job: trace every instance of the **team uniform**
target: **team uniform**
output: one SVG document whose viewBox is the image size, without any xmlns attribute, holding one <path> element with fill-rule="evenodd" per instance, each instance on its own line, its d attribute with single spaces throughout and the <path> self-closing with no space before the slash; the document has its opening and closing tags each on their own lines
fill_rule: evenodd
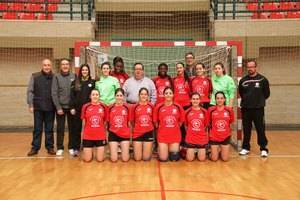
<svg viewBox="0 0 300 200">
<path fill-rule="evenodd" d="M 179 143 L 181 140 L 181 135 L 179 123 L 180 123 L 184 122 L 184 112 L 183 108 L 179 105 L 175 103 L 171 105 L 167 106 L 162 103 L 163 104 L 158 104 L 155 108 L 153 116 L 153 121 L 158 123 L 157 138 L 158 142 L 161 143 Z"/>
<path fill-rule="evenodd" d="M 226 145 L 230 143 L 230 138 L 231 134 L 230 125 L 234 120 L 234 113 L 231 107 L 229 107 L 225 106 L 223 110 L 218 110 L 217 106 L 214 106 L 209 108 L 208 113 L 208 118 L 210 126 L 211 126 L 209 140 L 211 145 L 220 145 L 218 144 Z"/>
<path fill-rule="evenodd" d="M 123 86 L 125 82 L 129 77 L 128 74 L 124 73 L 116 73 L 114 72 L 110 75 L 118 79 L 121 87 L 123 87 Z"/>
<path fill-rule="evenodd" d="M 207 124 L 208 126 L 207 111 L 203 108 L 198 109 L 200 110 L 195 110 L 192 107 L 185 111 L 185 123 L 187 127 L 187 132 L 185 140 L 185 147 L 190 148 L 205 148 L 208 143 L 208 136 L 206 130 Z"/>
<path fill-rule="evenodd" d="M 83 132 L 83 147 L 92 147 L 96 146 L 97 147 L 106 145 L 106 133 L 105 128 L 104 126 L 107 119 L 107 109 L 105 105 L 101 103 L 95 105 L 90 103 L 86 103 L 82 108 L 81 115 L 81 120 L 85 120 L 85 124 Z"/>
<path fill-rule="evenodd" d="M 130 111 L 128 106 L 124 104 L 125 105 L 120 105 L 112 104 L 114 105 L 110 106 L 108 112 L 109 112 L 108 116 L 109 128 L 109 135 L 108 139 L 111 143 L 112 141 L 116 142 L 126 141 L 130 140 L 130 128 L 128 127 L 128 123 L 130 120 Z"/>
<path fill-rule="evenodd" d="M 200 94 L 201 102 L 202 103 L 204 108 L 208 109 L 210 101 L 210 97 L 212 92 L 212 84 L 211 79 L 210 79 L 207 77 L 201 77 L 198 76 L 191 78 L 191 88 L 192 92 L 196 92 Z"/>
<path fill-rule="evenodd" d="M 156 104 L 158 104 L 164 102 L 164 96 L 163 92 L 166 87 L 171 87 L 172 85 L 172 84 L 169 78 L 168 77 L 162 78 L 158 76 L 154 78 L 153 77 L 153 81 L 155 85 L 157 93 L 157 99 Z"/>
<path fill-rule="evenodd" d="M 190 92 L 190 87 L 189 83 L 185 81 L 184 76 L 178 76 L 173 79 L 174 89 L 174 99 L 177 103 L 183 107 L 187 107 L 190 106 L 190 95 L 189 97 L 191 90 Z"/>
<path fill-rule="evenodd" d="M 154 138 L 153 135 L 154 126 L 153 123 L 153 112 L 154 108 L 152 104 L 148 103 L 149 104 L 143 105 L 137 104 L 132 107 L 132 111 L 131 120 L 134 124 L 133 131 L 133 141 L 147 141 L 152 142 Z"/>
</svg>

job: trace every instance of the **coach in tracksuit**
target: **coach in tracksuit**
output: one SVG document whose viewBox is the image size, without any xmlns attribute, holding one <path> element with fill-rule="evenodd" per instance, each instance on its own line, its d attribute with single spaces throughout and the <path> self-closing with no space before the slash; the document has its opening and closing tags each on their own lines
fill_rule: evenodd
<svg viewBox="0 0 300 200">
<path fill-rule="evenodd" d="M 55 155 L 54 146 L 53 130 L 55 114 L 55 108 L 51 96 L 51 88 L 53 76 L 52 69 L 52 62 L 48 59 L 44 59 L 42 62 L 42 68 L 40 72 L 33 73 L 30 79 L 27 91 L 27 101 L 29 108 L 29 112 L 33 113 L 34 119 L 34 127 L 33 134 L 32 147 L 30 151 L 27 155 L 32 156 L 37 154 L 41 147 L 41 143 L 43 128 L 45 129 L 45 146 L 49 155 Z"/>
<path fill-rule="evenodd" d="M 263 157 L 268 157 L 268 151 L 267 147 L 268 141 L 265 134 L 265 129 L 264 108 L 266 103 L 266 99 L 270 96 L 270 92 L 269 83 L 267 78 L 257 72 L 257 62 L 252 60 L 247 62 L 247 68 L 248 74 L 240 80 L 239 85 L 239 93 L 241 97 L 242 118 L 243 124 L 243 131 L 244 135 L 243 142 L 242 151 L 240 151 L 240 155 L 247 155 L 250 150 L 250 143 L 251 135 L 252 123 L 253 121 L 257 132 L 257 142 L 260 147 L 261 155 Z"/>
<path fill-rule="evenodd" d="M 57 150 L 56 155 L 60 156 L 63 155 L 64 145 L 65 118 L 67 117 L 68 128 L 69 132 L 69 141 L 68 146 L 70 155 L 74 156 L 74 150 L 72 149 L 73 143 L 72 145 L 73 138 L 72 140 L 73 135 L 71 131 L 72 124 L 71 124 L 74 117 L 70 112 L 70 102 L 71 88 L 71 84 L 75 79 L 75 74 L 71 72 L 70 67 L 70 63 L 68 59 L 62 59 L 60 62 L 60 72 L 53 77 L 52 86 L 52 98 L 56 108 L 57 112 L 56 116 L 57 124 Z"/>
</svg>

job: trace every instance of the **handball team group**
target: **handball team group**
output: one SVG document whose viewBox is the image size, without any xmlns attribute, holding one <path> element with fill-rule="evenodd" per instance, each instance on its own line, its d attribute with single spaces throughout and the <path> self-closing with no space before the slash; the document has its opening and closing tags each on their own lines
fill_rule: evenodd
<svg viewBox="0 0 300 200">
<path fill-rule="evenodd" d="M 64 156 L 64 136 L 66 120 L 68 127 L 68 152 L 72 157 L 80 156 L 82 160 L 88 162 L 94 159 L 100 162 L 105 160 L 107 154 L 105 149 L 109 150 L 109 158 L 113 163 L 119 160 L 128 161 L 131 157 L 137 161 L 143 160 L 147 161 L 151 160 L 155 148 L 160 162 L 184 160 L 192 161 L 196 159 L 203 161 L 207 159 L 214 161 L 220 160 L 226 161 L 230 158 L 231 125 L 234 121 L 233 105 L 236 94 L 236 86 L 234 80 L 226 73 L 224 64 L 219 62 L 212 65 L 213 73 L 210 79 L 207 75 L 208 66 L 196 61 L 193 52 L 188 52 L 185 56 L 185 63 L 179 62 L 175 64 L 176 76 L 171 78 L 168 74 L 168 66 L 165 62 L 158 65 L 158 75 L 150 79 L 144 75 L 144 67 L 142 63 L 134 63 L 133 68 L 133 76 L 129 78 L 124 69 L 124 63 L 122 57 L 114 57 L 112 65 L 108 62 L 102 63 L 100 67 L 101 75 L 92 80 L 89 64 L 82 64 L 77 75 L 71 72 L 71 67 L 68 59 L 60 59 L 60 70 L 57 74 L 53 74 L 51 61 L 47 58 L 42 61 L 41 71 L 32 74 L 27 91 L 27 102 L 34 119 L 32 146 L 27 155 L 32 156 L 37 155 L 41 147 L 42 139 L 42 133 L 45 132 L 45 147 L 49 155 Z M 243 134 L 243 146 L 239 154 L 245 156 L 250 152 L 250 144 L 252 123 L 254 123 L 257 134 L 257 142 L 260 147 L 261 157 L 267 157 L 269 152 L 267 148 L 268 141 L 265 134 L 265 128 L 264 109 L 266 100 L 270 95 L 269 83 L 265 76 L 258 73 L 256 61 L 250 60 L 246 63 L 247 73 L 239 82 L 238 89 L 241 99 Z M 56 118 L 56 152 L 54 146 L 54 122 Z M 131 147 L 133 151 L 131 156 Z"/>
</svg>

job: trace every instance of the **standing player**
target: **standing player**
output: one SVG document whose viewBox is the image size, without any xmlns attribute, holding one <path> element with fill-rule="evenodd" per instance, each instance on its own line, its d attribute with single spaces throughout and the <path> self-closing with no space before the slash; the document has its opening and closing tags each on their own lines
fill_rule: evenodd
<svg viewBox="0 0 300 200">
<path fill-rule="evenodd" d="M 132 119 L 133 133 L 133 138 L 134 158 L 137 162 L 138 161 L 142 160 L 147 161 L 151 159 L 153 140 L 154 140 L 153 129 L 154 131 L 153 119 L 153 106 L 149 101 L 149 91 L 145 88 L 141 88 L 139 91 L 139 102 L 132 107 L 132 116 L 131 114 Z"/>
<path fill-rule="evenodd" d="M 112 76 L 118 79 L 121 87 L 123 87 L 123 86 L 125 82 L 129 77 L 127 73 L 125 72 L 124 67 L 124 62 L 122 58 L 118 56 L 116 56 L 113 60 L 113 66 L 114 68 L 112 72 L 111 71 L 111 76 Z"/>
<path fill-rule="evenodd" d="M 71 147 L 74 151 L 74 156 L 78 156 L 79 155 L 81 139 L 82 124 L 81 115 L 82 106 L 90 101 L 90 95 L 95 86 L 95 80 L 92 79 L 90 75 L 90 68 L 88 64 L 84 64 L 80 67 L 78 76 L 76 76 L 76 79 L 72 82 L 71 87 L 70 111 L 74 116 L 73 122 L 72 125 L 72 131 L 74 135 L 73 139 L 74 141 L 72 142 L 73 146 Z"/>
<path fill-rule="evenodd" d="M 112 105 L 109 108 L 108 120 L 109 124 L 109 134 L 108 138 L 110 150 L 110 158 L 112 162 L 116 162 L 118 159 L 118 150 L 119 144 L 121 147 L 121 155 L 122 161 L 127 162 L 130 158 L 129 152 L 130 140 L 130 111 L 128 106 L 124 104 L 125 96 L 124 98 L 125 93 L 123 89 L 122 88 L 118 88 L 115 92 L 115 94 L 116 102 Z"/>
<path fill-rule="evenodd" d="M 173 161 L 178 161 L 180 158 L 179 152 L 179 148 L 181 137 L 180 127 L 184 121 L 184 111 L 181 106 L 176 103 L 175 104 L 173 100 L 174 94 L 172 88 L 166 87 L 164 91 L 165 101 L 163 103 L 156 105 L 154 112 L 153 120 L 155 124 L 156 128 L 158 128 L 157 133 L 158 146 L 158 150 L 159 160 L 164 162 L 168 160 Z"/>
<path fill-rule="evenodd" d="M 212 91 L 212 83 L 210 79 L 205 75 L 206 68 L 204 64 L 199 62 L 195 66 L 196 76 L 191 78 L 191 87 L 192 92 L 196 92 L 200 94 L 201 98 L 200 97 L 202 106 L 207 110 L 210 104 L 210 98 Z"/>
<path fill-rule="evenodd" d="M 248 75 L 242 78 L 239 84 L 239 93 L 242 99 L 241 104 L 242 109 L 243 131 L 244 134 L 242 150 L 239 155 L 247 155 L 250 150 L 250 142 L 251 136 L 252 122 L 254 122 L 257 132 L 257 142 L 260 147 L 261 155 L 263 157 L 268 157 L 268 151 L 267 147 L 268 141 L 265 134 L 265 130 L 264 109 L 266 102 L 270 95 L 270 91 L 269 84 L 267 78 L 257 72 L 257 65 L 256 61 L 252 60 L 247 63 L 247 67 Z"/>
<path fill-rule="evenodd" d="M 90 162 L 93 158 L 93 148 L 96 147 L 96 160 L 100 162 L 104 160 L 104 150 L 105 150 L 104 146 L 107 144 L 106 139 L 106 134 L 105 130 L 106 124 L 106 118 L 107 114 L 105 105 L 99 102 L 99 91 L 95 89 L 91 91 L 90 99 L 91 97 L 91 102 L 86 104 L 82 107 L 81 118 L 85 123 L 83 134 L 83 155 L 82 157 L 85 162 Z"/>
<path fill-rule="evenodd" d="M 212 105 L 216 105 L 215 96 L 215 95 L 218 91 L 222 91 L 225 95 L 226 99 L 226 105 L 230 106 L 228 107 L 233 107 L 234 99 L 235 95 L 235 91 L 236 87 L 234 81 L 230 76 L 226 74 L 224 64 L 219 62 L 214 65 L 214 73 L 215 73 L 212 77 L 212 81 L 213 91 L 210 104 Z"/>
<path fill-rule="evenodd" d="M 185 54 L 185 60 L 186 66 L 185 71 L 189 78 L 190 77 L 191 77 L 195 75 L 195 54 L 194 56 L 193 52 L 189 52 Z"/>
<path fill-rule="evenodd" d="M 180 62 L 179 61 L 176 65 L 177 75 L 173 80 L 174 90 L 174 98 L 177 103 L 182 106 L 184 110 L 187 110 L 190 106 L 190 94 L 191 90 L 190 89 L 190 85 L 189 78 L 184 68 L 184 64 Z M 182 125 L 180 129 L 181 131 L 182 136 L 181 145 L 182 147 L 180 152 L 182 157 L 183 158 L 184 158 L 186 153 L 186 148 L 185 150 L 184 146 L 186 131 L 184 125 Z"/>
<path fill-rule="evenodd" d="M 210 139 L 211 151 L 211 160 L 213 161 L 217 161 L 219 157 L 220 152 L 221 154 L 221 159 L 226 162 L 229 158 L 229 152 L 231 135 L 230 124 L 233 123 L 234 119 L 234 113 L 231 107 L 225 106 L 226 98 L 224 92 L 219 91 L 215 95 L 216 102 L 216 106 L 210 107 L 208 111 L 208 117 L 209 123 L 211 127 L 209 141 Z"/>
<path fill-rule="evenodd" d="M 95 87 L 99 92 L 101 94 L 100 97 L 100 101 L 106 105 L 109 105 L 115 102 L 115 90 L 120 87 L 119 80 L 114 77 L 110 76 L 111 66 L 109 62 L 105 62 L 101 64 L 101 69 L 102 75 L 101 75 L 99 80 L 95 82 Z"/>
<path fill-rule="evenodd" d="M 158 104 L 164 102 L 164 96 L 163 92 L 166 87 L 171 87 L 173 88 L 172 78 L 167 74 L 168 70 L 168 66 L 166 63 L 162 63 L 158 65 L 158 76 L 154 77 L 153 80 L 154 83 L 156 88 L 157 94 L 157 99 L 156 104 Z"/>
<path fill-rule="evenodd" d="M 193 161 L 195 157 L 195 150 L 198 150 L 198 159 L 201 161 L 205 161 L 206 157 L 206 147 L 208 143 L 208 138 L 207 131 L 206 129 L 208 124 L 207 115 L 207 111 L 203 108 L 201 106 L 201 95 L 198 93 L 192 93 L 191 95 L 191 99 L 192 107 L 189 108 L 185 113 L 185 123 L 187 131 L 187 134 L 185 140 L 185 146 L 187 149 L 186 160 L 191 161 Z"/>
</svg>

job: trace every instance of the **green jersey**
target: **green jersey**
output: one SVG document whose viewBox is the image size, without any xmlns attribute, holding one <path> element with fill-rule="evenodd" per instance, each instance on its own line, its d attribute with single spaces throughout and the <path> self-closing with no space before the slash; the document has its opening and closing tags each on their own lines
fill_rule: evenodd
<svg viewBox="0 0 300 200">
<path fill-rule="evenodd" d="M 99 81 L 96 81 L 95 85 L 95 89 L 96 89 L 99 91 L 100 95 L 100 101 L 106 105 L 109 105 L 115 102 L 115 90 L 120 87 L 119 81 L 115 77 L 109 76 L 105 77 L 101 76 Z"/>
<path fill-rule="evenodd" d="M 213 90 L 210 104 L 215 105 L 216 105 L 215 98 L 215 94 L 219 91 L 220 91 L 224 92 L 226 99 L 226 105 L 228 105 L 230 99 L 234 99 L 235 92 L 236 88 L 236 86 L 233 79 L 230 76 L 226 75 L 219 77 L 215 75 L 213 75 L 212 78 L 212 82 Z"/>
</svg>

